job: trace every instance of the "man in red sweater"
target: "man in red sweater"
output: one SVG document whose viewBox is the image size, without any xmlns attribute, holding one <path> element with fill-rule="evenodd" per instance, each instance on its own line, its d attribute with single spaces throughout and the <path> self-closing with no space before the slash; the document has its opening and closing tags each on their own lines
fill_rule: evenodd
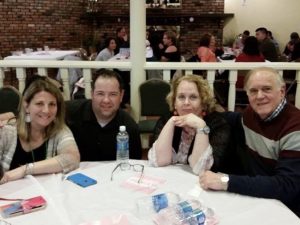
<svg viewBox="0 0 300 225">
<path fill-rule="evenodd" d="M 200 176 L 200 184 L 203 189 L 221 190 L 246 195 L 257 197 L 277 199 L 281 201 L 285 204 L 296 214 L 300 217 L 300 118 L 300 110 L 294 106 L 287 103 L 285 96 L 285 84 L 278 72 L 270 68 L 263 68 L 252 70 L 245 78 L 245 83 L 244 87 L 247 93 L 250 105 L 243 114 L 242 119 L 242 124 L 245 136 L 245 147 L 240 149 L 237 153 L 243 156 L 244 175 L 214 173 L 208 170 Z"/>
</svg>

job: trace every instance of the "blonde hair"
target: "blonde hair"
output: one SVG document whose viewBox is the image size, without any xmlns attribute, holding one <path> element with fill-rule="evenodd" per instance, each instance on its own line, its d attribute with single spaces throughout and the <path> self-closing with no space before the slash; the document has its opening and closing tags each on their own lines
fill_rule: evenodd
<svg viewBox="0 0 300 225">
<path fill-rule="evenodd" d="M 17 122 L 17 126 L 18 134 L 20 138 L 26 141 L 30 141 L 31 127 L 31 123 L 26 123 L 25 118 L 26 114 L 25 107 L 24 103 L 30 104 L 35 95 L 43 91 L 47 92 L 54 96 L 57 102 L 57 113 L 55 118 L 53 122 L 46 127 L 44 136 L 45 140 L 54 135 L 66 126 L 65 123 L 65 105 L 63 97 L 60 90 L 46 77 L 41 77 L 41 78 L 34 80 L 29 86 L 24 93 L 22 99 L 22 104 L 20 110 L 19 116 Z"/>
<path fill-rule="evenodd" d="M 184 75 L 186 76 L 179 77 L 173 80 L 170 93 L 167 95 L 166 99 L 169 105 L 170 109 L 170 111 L 174 111 L 174 107 L 178 88 L 179 85 L 182 81 L 186 81 L 190 82 L 195 83 L 200 97 L 203 110 L 207 112 L 208 113 L 215 111 L 216 107 L 215 105 L 216 103 L 213 93 L 207 81 L 200 76 L 196 75 Z"/>
</svg>

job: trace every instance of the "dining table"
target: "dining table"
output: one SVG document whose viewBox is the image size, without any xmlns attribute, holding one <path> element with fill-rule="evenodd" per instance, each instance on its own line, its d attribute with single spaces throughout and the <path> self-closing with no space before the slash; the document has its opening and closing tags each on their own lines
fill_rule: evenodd
<svg viewBox="0 0 300 225">
<path fill-rule="evenodd" d="M 132 169 L 122 170 L 117 166 L 118 162 L 114 161 L 96 162 L 81 162 L 79 168 L 67 174 L 60 173 L 35 176 L 28 175 L 22 179 L 2 184 L 0 190 L 0 198 L 26 199 L 41 195 L 46 201 L 47 205 L 44 209 L 8 218 L 0 218 L 0 224 L 2 224 L 1 220 L 5 220 L 8 224 L 19 225 L 113 225 L 149 225 L 154 224 L 155 213 L 149 211 L 147 215 L 140 213 L 137 202 L 144 199 L 151 199 L 153 195 L 164 193 L 177 193 L 183 201 L 192 199 L 200 201 L 202 205 L 210 209 L 219 225 L 251 225 L 255 224 L 272 225 L 300 225 L 300 219 L 282 203 L 277 200 L 251 197 L 231 193 L 202 190 L 199 185 L 198 176 L 194 174 L 188 165 L 177 164 L 163 167 L 151 167 L 146 160 L 129 160 L 130 165 L 142 165 L 144 169 L 137 172 Z M 95 184 L 87 187 L 82 187 L 68 180 L 68 176 L 81 173 L 95 180 Z M 0 200 L 0 207 L 11 202 Z"/>
<path fill-rule="evenodd" d="M 69 55 L 75 55 L 79 53 L 79 51 L 77 50 L 50 50 L 44 51 L 46 50 L 42 50 L 40 51 L 35 51 L 26 53 L 20 52 L 17 53 L 17 54 L 5 57 L 4 56 L 4 60 L 61 60 L 65 57 Z"/>
</svg>

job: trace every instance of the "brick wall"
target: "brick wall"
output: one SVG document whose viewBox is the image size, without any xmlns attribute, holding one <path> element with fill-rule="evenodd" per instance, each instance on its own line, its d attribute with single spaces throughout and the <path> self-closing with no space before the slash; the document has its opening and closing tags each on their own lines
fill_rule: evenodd
<svg viewBox="0 0 300 225">
<path fill-rule="evenodd" d="M 47 45 L 51 48 L 70 49 L 70 48 L 79 47 L 86 32 L 92 32 L 88 25 L 85 21 L 79 20 L 84 11 L 84 5 L 82 1 L 74 0 L 45 0 L 41 1 L 37 0 L 7 0 L 0 2 L 0 16 L 1 20 L 0 27 L 1 32 L 0 39 L 0 54 L 3 56 L 9 55 L 11 51 L 26 48 L 37 48 Z"/>
<path fill-rule="evenodd" d="M 83 44 L 88 44 L 91 38 L 96 42 L 101 42 L 104 34 L 108 36 L 115 36 L 115 31 L 117 27 L 124 26 L 128 28 L 129 24 L 129 0 L 103 0 L 99 10 L 98 14 L 93 16 L 85 14 L 86 5 L 84 0 L 7 0 L 5 1 L 0 1 L 0 16 L 1 20 L 0 27 L 1 32 L 0 39 L 0 54 L 3 56 L 10 55 L 11 51 L 27 47 L 32 48 L 37 48 L 47 45 L 51 48 L 67 49 L 79 47 Z M 174 22 L 174 25 L 180 26 L 180 48 L 182 51 L 189 50 L 195 52 L 199 38 L 204 32 L 210 32 L 217 36 L 218 41 L 222 39 L 222 33 L 224 22 L 223 18 L 207 17 L 195 17 L 194 22 L 190 23 L 188 17 L 180 19 L 174 19 L 174 15 L 181 13 L 187 15 L 220 14 L 224 13 L 224 0 L 182 0 L 182 9 L 158 9 L 157 14 L 164 15 L 165 19 L 163 21 L 170 23 Z M 154 10 L 147 10 L 148 15 L 155 15 Z M 157 25 L 162 25 L 160 20 Z"/>
</svg>

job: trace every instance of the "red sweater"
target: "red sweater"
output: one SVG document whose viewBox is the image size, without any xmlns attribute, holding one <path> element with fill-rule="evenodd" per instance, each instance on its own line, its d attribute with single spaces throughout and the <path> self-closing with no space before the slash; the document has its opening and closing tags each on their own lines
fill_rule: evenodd
<svg viewBox="0 0 300 225">
<path fill-rule="evenodd" d="M 300 127 L 300 110 L 292 105 L 287 104 L 277 117 L 268 122 L 262 121 L 254 111 L 249 106 L 243 114 L 243 126 L 245 134 L 247 150 L 242 153 L 245 157 L 244 165 L 249 176 L 244 176 L 230 175 L 228 191 L 257 197 L 272 198 L 280 200 L 284 203 L 300 217 Z"/>
<path fill-rule="evenodd" d="M 263 56 L 261 55 L 249 55 L 244 53 L 240 53 L 242 54 L 238 55 L 235 61 L 236 62 L 265 62 L 265 60 Z M 239 71 L 236 86 L 238 88 L 243 88 L 244 78 L 245 73 L 240 73 Z"/>
<path fill-rule="evenodd" d="M 265 60 L 263 56 L 261 55 L 248 55 L 244 53 L 240 53 L 242 54 L 238 55 L 235 61 L 238 62 L 265 62 Z"/>
</svg>

